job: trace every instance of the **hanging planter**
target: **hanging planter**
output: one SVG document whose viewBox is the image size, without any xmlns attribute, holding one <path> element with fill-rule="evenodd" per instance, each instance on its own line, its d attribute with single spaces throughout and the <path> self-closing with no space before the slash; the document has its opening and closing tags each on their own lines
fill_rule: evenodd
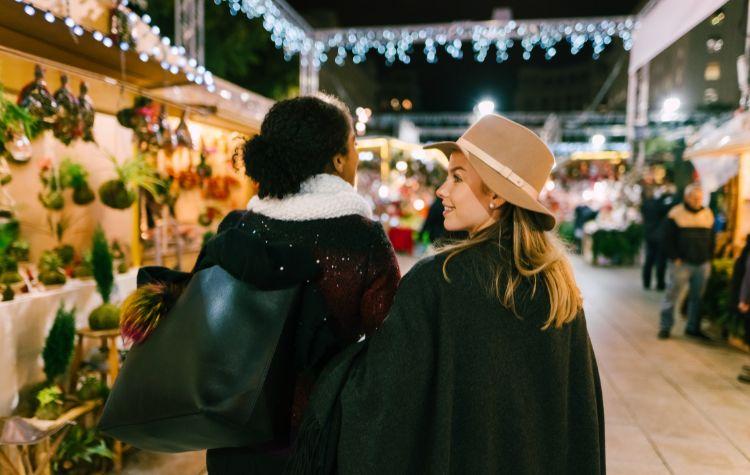
<svg viewBox="0 0 750 475">
<path fill-rule="evenodd" d="M 19 94 L 18 100 L 17 104 L 29 111 L 32 117 L 40 121 L 43 128 L 50 129 L 53 127 L 58 110 L 58 106 L 53 96 L 48 89 L 44 77 L 44 73 L 40 65 L 35 65 L 35 79 L 24 87 Z"/>
<path fill-rule="evenodd" d="M 189 129 L 186 122 L 186 112 L 184 112 L 181 117 L 180 122 L 175 130 L 176 141 L 178 146 L 184 147 L 193 150 L 193 140 Z"/>
<path fill-rule="evenodd" d="M 123 126 L 133 130 L 137 139 L 139 150 L 143 152 L 157 152 L 162 141 L 159 120 L 159 112 L 158 107 L 150 98 L 139 96 L 134 99 L 133 107 L 124 109 L 117 112 L 117 118 L 119 123 Z"/>
<path fill-rule="evenodd" d="M 81 82 L 80 87 L 80 91 L 78 99 L 80 125 L 81 129 L 81 138 L 86 142 L 95 142 L 93 130 L 95 119 L 95 112 L 92 100 L 88 94 L 88 87 L 85 82 Z"/>
<path fill-rule="evenodd" d="M 73 188 L 73 200 L 76 205 L 86 205 L 91 203 L 95 199 L 95 195 L 88 182 L 88 172 L 81 164 L 73 162 L 70 158 L 65 158 L 60 165 L 60 179 L 63 188 Z"/>
<path fill-rule="evenodd" d="M 101 185 L 99 189 L 99 196 L 102 203 L 114 209 L 127 209 L 133 204 L 137 196 L 137 192 L 138 188 L 143 188 L 153 195 L 157 193 L 157 187 L 159 180 L 155 170 L 141 155 L 127 160 L 121 164 L 116 163 L 116 159 L 112 158 L 118 177 L 108 181 Z"/>
<path fill-rule="evenodd" d="M 61 86 L 54 94 L 54 98 L 58 106 L 58 112 L 53 127 L 53 135 L 64 144 L 68 145 L 75 139 L 82 135 L 82 131 L 81 122 L 79 116 L 79 105 L 78 100 L 68 88 L 68 76 L 63 73 L 60 77 Z"/>
<path fill-rule="evenodd" d="M 40 131 L 41 123 L 26 109 L 6 99 L 0 86 L 0 152 L 2 156 L 17 164 L 23 164 L 28 163 L 32 156 L 32 150 L 31 141 Z"/>
</svg>

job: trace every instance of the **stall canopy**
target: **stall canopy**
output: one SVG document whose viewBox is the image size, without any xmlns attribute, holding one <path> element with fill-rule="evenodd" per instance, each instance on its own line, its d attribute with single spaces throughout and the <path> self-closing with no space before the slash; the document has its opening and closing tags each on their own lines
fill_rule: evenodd
<svg viewBox="0 0 750 475">
<path fill-rule="evenodd" d="M 650 61 L 711 14 L 725 4 L 729 0 L 659 0 L 651 3 L 644 11 L 639 18 L 639 26 L 634 34 L 629 67 L 629 72 L 632 74 Z"/>
</svg>

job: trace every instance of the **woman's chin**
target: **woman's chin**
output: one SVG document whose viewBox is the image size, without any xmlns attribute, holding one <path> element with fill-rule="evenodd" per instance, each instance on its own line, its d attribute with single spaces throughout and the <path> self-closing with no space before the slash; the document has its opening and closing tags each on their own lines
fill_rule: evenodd
<svg viewBox="0 0 750 475">
<path fill-rule="evenodd" d="M 452 232 L 456 232 L 465 231 L 465 227 L 460 225 L 461 224 L 451 222 L 450 218 L 446 217 L 444 221 L 444 227 L 446 231 Z"/>
</svg>

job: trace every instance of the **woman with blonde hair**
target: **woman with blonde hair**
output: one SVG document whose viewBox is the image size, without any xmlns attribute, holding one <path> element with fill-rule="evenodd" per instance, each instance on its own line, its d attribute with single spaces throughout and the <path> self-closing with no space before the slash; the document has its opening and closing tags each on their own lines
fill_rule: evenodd
<svg viewBox="0 0 750 475">
<path fill-rule="evenodd" d="M 565 253 L 551 232 L 556 220 L 537 199 L 555 161 L 551 152 L 532 131 L 500 116 L 490 114 L 477 121 L 458 141 L 432 144 L 450 157 L 448 178 L 437 192 L 445 207 L 445 228 L 450 231 L 467 231 L 470 237 L 442 248 L 437 255 L 420 261 L 402 280 L 387 319 L 374 336 L 347 349 L 328 366 L 318 383 L 307 411 L 290 471 L 294 473 L 421 474 L 597 474 L 605 472 L 604 421 L 599 376 L 583 313 L 581 296 Z"/>
</svg>

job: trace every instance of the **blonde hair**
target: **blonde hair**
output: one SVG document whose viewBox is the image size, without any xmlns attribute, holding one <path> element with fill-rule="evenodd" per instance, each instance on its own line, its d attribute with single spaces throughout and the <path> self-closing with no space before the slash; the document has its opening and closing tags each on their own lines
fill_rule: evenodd
<svg viewBox="0 0 750 475">
<path fill-rule="evenodd" d="M 520 284 L 525 281 L 529 281 L 532 287 L 531 296 L 535 294 L 540 283 L 544 285 L 548 294 L 550 307 L 548 317 L 542 329 L 559 328 L 575 319 L 582 307 L 582 297 L 575 281 L 574 275 L 563 246 L 553 233 L 540 231 L 537 214 L 511 204 L 506 203 L 501 210 L 501 217 L 498 222 L 464 240 L 448 244 L 439 248 L 439 253 L 447 255 L 442 268 L 444 278 L 450 282 L 447 270 L 448 263 L 457 255 L 486 242 L 498 241 L 498 253 L 507 255 L 508 259 L 491 259 L 493 275 L 487 290 L 505 306 L 517 315 L 515 298 Z"/>
</svg>

